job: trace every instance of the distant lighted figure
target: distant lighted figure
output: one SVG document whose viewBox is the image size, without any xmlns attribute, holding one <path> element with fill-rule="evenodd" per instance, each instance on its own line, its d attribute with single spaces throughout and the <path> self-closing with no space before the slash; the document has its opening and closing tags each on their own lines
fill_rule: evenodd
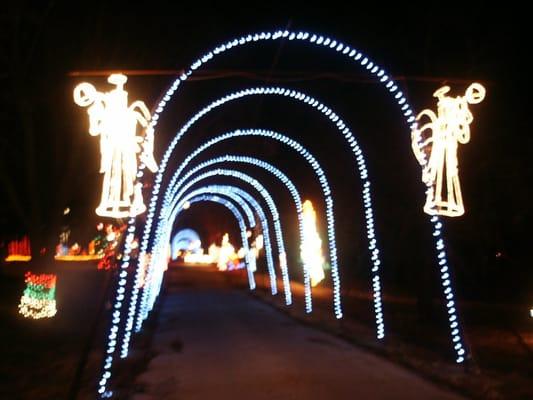
<svg viewBox="0 0 533 400">
<path fill-rule="evenodd" d="M 459 216 L 464 214 L 464 208 L 459 179 L 457 153 L 458 143 L 464 144 L 470 141 L 470 125 L 474 118 L 467 105 L 480 103 L 485 98 L 485 89 L 480 83 L 473 83 L 467 89 L 464 96 L 452 97 L 446 96 L 450 89 L 448 85 L 437 90 L 433 96 L 438 98 L 437 109 L 437 115 L 427 108 L 417 115 L 417 122 L 425 116 L 429 118 L 428 122 L 413 130 L 411 135 L 413 152 L 423 168 L 422 173 L 422 181 L 428 186 L 424 211 L 431 215 Z"/>
<path fill-rule="evenodd" d="M 235 251 L 234 247 L 230 244 L 229 240 L 229 236 L 226 232 L 223 236 L 221 246 L 219 250 L 218 255 L 217 266 L 219 270 L 223 271 L 228 269 L 228 264 L 231 259 L 234 258 Z"/>
<path fill-rule="evenodd" d="M 311 279 L 311 285 L 314 287 L 325 278 L 323 267 L 325 262 L 321 247 L 322 243 L 317 230 L 316 217 L 316 213 L 312 204 L 308 199 L 302 204 L 303 214 L 302 222 L 303 228 L 303 240 L 301 244 L 300 255 L 305 267 L 308 272 Z M 286 264 L 286 258 L 284 254 L 283 256 Z"/>
<path fill-rule="evenodd" d="M 101 201 L 96 210 L 97 215 L 118 218 L 138 215 L 146 210 L 142 197 L 141 184 L 135 184 L 137 172 L 137 154 L 141 152 L 140 159 L 152 172 L 157 171 L 157 165 L 153 156 L 153 131 L 149 131 L 143 136 L 137 136 L 137 123 L 143 128 L 147 127 L 151 117 L 146 105 L 141 101 L 135 101 L 128 107 L 128 94 L 124 87 L 127 77 L 121 74 L 113 74 L 108 77 L 108 82 L 117 87 L 106 93 L 98 92 L 92 84 L 86 83 L 79 84 L 74 90 L 74 100 L 79 106 L 88 107 L 89 121 L 89 133 L 94 136 L 100 135 L 100 148 L 101 156 L 100 173 L 104 174 Z"/>
</svg>

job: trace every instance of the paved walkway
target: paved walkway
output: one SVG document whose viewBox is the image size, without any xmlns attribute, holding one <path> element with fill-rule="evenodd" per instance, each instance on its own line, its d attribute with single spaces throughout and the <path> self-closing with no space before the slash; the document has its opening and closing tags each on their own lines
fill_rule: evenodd
<svg viewBox="0 0 533 400">
<path fill-rule="evenodd" d="M 136 378 L 135 385 L 143 390 L 133 396 L 133 400 L 172 399 L 197 400 L 214 399 L 220 400 L 333 399 L 411 399 L 452 400 L 460 397 L 423 379 L 412 372 L 359 349 L 335 337 L 300 324 L 269 306 L 238 290 L 214 288 L 210 289 L 188 288 L 166 293 L 159 317 L 159 324 L 153 340 L 153 349 L 158 355 L 152 359 L 145 372 Z"/>
</svg>

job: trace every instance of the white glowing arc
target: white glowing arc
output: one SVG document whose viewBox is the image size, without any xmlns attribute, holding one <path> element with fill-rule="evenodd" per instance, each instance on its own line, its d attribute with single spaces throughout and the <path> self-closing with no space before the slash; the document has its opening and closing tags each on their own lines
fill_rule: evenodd
<svg viewBox="0 0 533 400">
<path fill-rule="evenodd" d="M 157 106 L 147 133 L 153 137 L 154 130 L 160 115 L 182 81 L 186 80 L 192 73 L 217 55 L 235 47 L 259 41 L 286 39 L 290 41 L 299 41 L 329 49 L 357 63 L 377 79 L 388 91 L 397 103 L 411 129 L 417 128 L 413 113 L 403 93 L 399 92 L 397 86 L 382 68 L 360 52 L 334 39 L 304 31 L 294 32 L 286 30 L 278 30 L 278 31 L 249 34 L 229 41 L 206 53 L 191 65 L 172 85 L 161 98 Z M 107 355 L 104 361 L 104 366 L 97 392 L 103 397 L 110 393 L 106 391 L 107 383 L 111 376 L 111 369 L 116 341 L 110 338 L 106 348 Z M 128 274 L 125 270 L 117 288 L 113 316 L 110 331 L 110 337 L 118 332 L 122 312 L 121 291 L 124 287 Z M 446 261 L 444 243 L 441 237 L 441 229 L 436 226 L 442 225 L 439 219 L 430 218 L 435 230 L 434 234 L 436 246 L 440 254 L 444 253 L 444 258 L 440 258 L 439 265 L 442 260 Z M 457 328 L 453 328 L 452 337 L 458 363 L 463 362 L 465 351 Z M 445 284 L 448 280 L 442 280 L 445 287 L 445 295 L 448 296 L 452 291 L 451 286 Z M 374 275 L 373 280 L 375 289 L 381 286 L 379 276 Z M 381 301 L 375 304 L 375 310 L 381 312 Z M 137 175 L 138 179 L 143 177 L 143 170 L 142 165 Z M 380 298 L 380 292 L 374 292 L 374 298 Z M 130 226 L 135 230 L 134 221 L 130 220 Z M 382 327 L 382 318 L 378 318 L 378 325 Z M 455 310 L 450 314 L 457 319 Z M 385 332 L 381 331 L 378 335 L 382 337 Z M 130 331 L 126 330 L 125 335 L 130 335 Z"/>
<path fill-rule="evenodd" d="M 264 199 L 271 213 L 277 238 L 283 238 L 282 230 L 278 212 L 272 197 L 268 191 L 257 180 L 246 174 L 236 171 L 230 170 L 216 169 L 202 174 L 188 181 L 176 197 L 177 198 L 181 197 L 186 191 L 196 183 L 208 177 L 225 175 L 239 179 L 249 184 L 257 190 Z M 149 304 L 148 293 L 152 291 L 152 288 L 145 289 L 141 298 L 141 304 L 139 308 L 139 313 L 140 317 L 137 318 L 137 324 L 136 329 L 139 328 L 151 308 L 151 304 Z M 288 268 L 286 264 L 280 266 L 282 273 L 282 281 L 288 286 L 284 286 L 285 299 L 287 304 L 292 303 L 292 297 L 290 289 Z M 162 235 L 164 223 L 156 230 L 157 234 L 155 239 L 156 247 L 166 242 L 166 238 Z M 285 253 L 283 240 L 277 243 L 281 253 Z M 167 211 L 163 210 L 161 215 L 170 215 L 170 209 L 165 207 Z M 154 268 L 152 264 L 149 268 Z"/>
<path fill-rule="evenodd" d="M 249 129 L 247 130 L 238 130 L 222 134 L 211 139 L 198 147 L 190 154 L 186 158 L 175 170 L 170 181 L 165 191 L 163 203 L 168 202 L 168 199 L 175 195 L 178 186 L 175 184 L 177 179 L 191 161 L 198 156 L 204 151 L 219 142 L 233 138 L 249 136 L 257 136 L 278 141 L 296 151 L 311 167 L 317 177 L 317 180 L 323 192 L 326 209 L 326 213 L 328 240 L 328 244 L 330 251 L 334 253 L 336 248 L 335 229 L 333 206 L 333 202 L 329 185 L 325 173 L 316 159 L 305 147 L 296 141 L 286 136 L 279 133 L 267 130 L 255 129 Z M 311 288 L 309 276 L 304 270 L 304 293 L 306 309 L 308 313 L 312 311 L 312 305 Z M 301 227 L 301 206 L 298 215 Z M 279 177 L 284 181 L 289 178 L 284 177 Z M 336 264 L 330 260 L 335 269 Z M 303 234 L 300 228 L 300 238 Z M 301 204 L 301 200 L 294 200 Z M 290 192 L 292 188 L 288 188 Z"/>
</svg>

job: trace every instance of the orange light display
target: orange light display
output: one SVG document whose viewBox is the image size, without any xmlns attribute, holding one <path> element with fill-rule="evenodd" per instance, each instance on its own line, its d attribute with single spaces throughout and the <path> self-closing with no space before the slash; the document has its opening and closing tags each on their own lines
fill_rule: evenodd
<svg viewBox="0 0 533 400">
<path fill-rule="evenodd" d="M 9 242 L 7 247 L 8 255 L 5 259 L 6 262 L 24 261 L 25 262 L 31 260 L 31 247 L 29 237 L 25 236 L 20 240 L 14 240 Z"/>
</svg>

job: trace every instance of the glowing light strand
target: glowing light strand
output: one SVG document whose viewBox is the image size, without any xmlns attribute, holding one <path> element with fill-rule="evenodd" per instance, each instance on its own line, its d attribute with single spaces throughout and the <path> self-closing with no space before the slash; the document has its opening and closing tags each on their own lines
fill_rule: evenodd
<svg viewBox="0 0 533 400">
<path fill-rule="evenodd" d="M 248 227 L 253 228 L 256 226 L 255 217 L 251 208 L 249 204 L 241 198 L 242 197 L 230 190 L 226 190 L 224 186 L 211 186 L 211 194 L 217 194 L 224 195 L 230 197 L 236 203 L 237 203 L 244 213 L 248 222 Z M 205 194 L 210 191 L 205 188 L 201 188 L 193 191 L 184 196 L 181 203 L 183 203 L 188 199 L 197 195 Z"/>
<path fill-rule="evenodd" d="M 248 193 L 238 187 L 226 185 L 210 185 L 193 191 L 186 194 L 180 203 L 186 202 L 188 198 L 207 193 L 212 193 L 227 196 L 236 202 L 241 206 L 244 205 L 248 207 L 249 202 L 258 216 L 261 224 L 261 228 L 263 232 L 265 249 L 267 261 L 267 266 L 271 283 L 271 291 L 272 295 L 277 294 L 277 285 L 275 284 L 276 278 L 269 232 L 268 223 L 264 212 L 258 202 Z M 173 221 L 175 217 L 172 217 L 168 220 Z"/>
<path fill-rule="evenodd" d="M 455 302 L 455 298 L 451 284 L 451 272 L 449 267 L 442 233 L 443 227 L 442 222 L 438 216 L 432 216 L 431 221 L 434 228 L 433 235 L 437 252 L 438 263 L 442 288 L 447 310 L 447 315 L 452 343 L 453 348 L 456 354 L 456 362 L 460 363 L 464 362 L 466 355 L 466 350 L 463 342 L 461 329 L 459 322 L 458 314 Z"/>
<path fill-rule="evenodd" d="M 262 194 L 266 201 L 268 206 L 274 208 L 275 212 L 272 213 L 274 224 L 274 228 L 277 232 L 276 236 L 279 254 L 285 253 L 285 249 L 282 238 L 282 232 L 277 209 L 269 192 L 255 179 L 246 174 L 234 170 L 222 170 L 224 175 L 233 177 L 242 180 L 251 179 L 249 183 L 258 191 Z M 217 163 L 230 162 L 238 162 L 231 156 L 218 157 L 220 158 L 205 161 L 200 164 L 186 173 L 176 186 L 176 188 L 181 187 L 184 182 L 199 171 Z M 285 299 L 287 305 L 292 304 L 292 298 L 290 288 L 290 283 L 287 265 L 279 265 L 282 272 L 282 279 L 284 286 Z M 270 281 L 274 295 L 277 283 L 274 270 L 272 272 Z M 166 207 L 172 208 L 180 199 L 181 195 L 177 194 L 171 202 Z M 296 205 L 298 213 L 298 207 L 300 207 L 300 201 Z M 298 201 L 299 197 L 296 190 L 293 194 L 296 194 Z M 273 169 L 269 169 L 269 172 L 273 173 Z M 245 162 L 244 158 L 239 162 Z M 228 175 L 227 171 L 229 171 L 232 175 Z M 294 185 L 291 189 L 295 190 Z M 254 165 L 261 166 L 258 163 Z M 247 160 L 251 163 L 254 161 Z M 183 191 L 178 192 L 183 194 Z"/>
<path fill-rule="evenodd" d="M 269 192 L 256 180 L 248 175 L 235 171 L 229 170 L 217 169 L 202 174 L 189 181 L 183 187 L 176 197 L 179 198 L 192 186 L 196 183 L 211 176 L 224 175 L 239 179 L 253 186 L 262 196 L 265 200 L 272 216 L 277 239 L 283 237 L 277 208 Z M 148 311 L 146 303 L 146 288 L 141 299 L 141 304 L 139 312 L 142 317 L 137 319 L 137 324 L 136 328 L 140 329 L 140 325 L 147 315 Z M 289 287 L 285 292 L 285 299 L 287 304 L 292 304 L 292 298 Z M 286 274 L 288 280 L 288 269 L 286 264 L 281 264 L 282 276 Z M 278 248 L 282 250 L 283 255 L 285 252 L 283 241 L 278 242 Z M 182 178 L 178 184 L 180 186 L 190 177 L 186 175 Z M 168 206 L 161 211 L 161 215 L 169 215 Z M 156 233 L 155 242 L 160 242 L 160 238 Z"/>
<path fill-rule="evenodd" d="M 347 141 L 356 159 L 359 175 L 363 184 L 363 201 L 365 209 L 365 214 L 368 242 L 368 246 L 372 261 L 372 278 L 377 337 L 380 339 L 384 337 L 384 326 L 381 295 L 381 283 L 379 272 L 381 263 L 374 226 L 370 187 L 370 181 L 368 177 L 368 173 L 362 151 L 349 128 L 345 123 L 333 110 L 317 100 L 299 91 L 277 87 L 257 87 L 234 92 L 211 103 L 196 114 L 181 128 L 169 145 L 160 165 L 160 170 L 156 176 L 149 209 L 155 213 L 161 181 L 172 152 L 180 139 L 193 125 L 209 112 L 223 105 L 228 102 L 256 95 L 281 96 L 301 102 L 319 111 L 330 120 Z M 332 268 L 335 316 L 340 319 L 342 315 L 340 300 L 340 279 L 338 274 L 336 249 L 329 248 Z M 145 227 L 146 240 L 141 245 L 141 252 L 146 251 L 153 221 L 149 213 Z"/>
<path fill-rule="evenodd" d="M 227 42 L 216 47 L 202 56 L 190 66 L 190 68 L 177 79 L 172 84 L 162 97 L 157 107 L 147 130 L 147 135 L 153 135 L 160 115 L 178 88 L 181 82 L 186 80 L 192 72 L 218 55 L 234 47 L 260 41 L 275 40 L 287 38 L 294 40 L 307 42 L 317 46 L 321 45 L 357 62 L 362 66 L 366 66 L 363 70 L 375 75 L 376 79 L 391 93 L 403 113 L 406 120 L 412 129 L 416 128 L 413 112 L 407 100 L 401 91 L 396 92 L 398 88 L 394 81 L 387 75 L 386 71 L 377 64 L 371 61 L 359 51 L 341 43 L 323 36 L 303 31 L 293 32 L 286 30 L 279 30 L 272 32 L 265 32 L 250 34 Z M 100 381 L 98 392 L 102 397 L 108 397 L 113 392 L 106 392 L 106 383 L 111 373 L 105 369 L 102 378 L 106 378 L 104 382 Z M 373 280 L 375 287 L 380 287 L 379 275 L 374 275 Z M 144 165 L 140 165 L 137 175 L 138 179 L 143 177 Z M 151 205 L 153 205 L 152 214 L 157 200 L 157 195 L 152 197 Z M 381 311 L 381 302 L 377 303 L 375 299 L 375 309 Z M 327 38 L 330 44 L 334 42 L 338 45 L 331 47 L 326 47 Z M 380 334 L 378 330 L 378 337 L 384 337 L 384 330 L 382 329 Z M 378 293 L 374 293 L 374 298 L 382 296 Z M 154 187 L 154 192 L 157 193 L 159 189 Z M 383 328 L 383 324 L 377 324 Z"/>
<path fill-rule="evenodd" d="M 288 190 L 294 202 L 297 214 L 300 239 L 300 243 L 303 239 L 302 213 L 301 198 L 298 191 L 292 181 L 281 171 L 267 162 L 252 157 L 229 155 L 219 157 L 202 162 L 202 168 L 196 167 L 193 171 L 198 171 L 203 168 L 219 163 L 241 163 L 253 165 L 263 169 L 272 174 L 282 182 Z M 306 312 L 312 312 L 309 276 L 307 267 L 304 263 L 304 268 L 303 272 L 304 278 Z M 175 195 L 181 185 L 176 185 L 172 186 L 167 186 L 166 198 L 164 204 L 166 205 Z M 287 276 L 283 275 L 283 282 L 284 288 L 290 287 L 290 283 Z M 189 158 L 180 165 L 180 173 L 187 166 L 191 159 Z M 271 274 L 271 286 L 276 284 L 272 281 L 273 277 Z M 284 252 L 284 249 L 278 249 L 280 254 Z M 195 151 L 191 154 L 200 154 Z"/>
<path fill-rule="evenodd" d="M 408 123 L 412 123 L 411 128 L 415 126 L 413 113 L 409 104 L 401 91 L 394 94 L 398 88 L 394 81 L 387 75 L 386 71 L 377 64 L 371 61 L 360 52 L 338 41 L 304 31 L 293 32 L 286 30 L 279 30 L 271 32 L 265 32 L 250 34 L 229 41 L 216 47 L 199 58 L 177 79 L 173 83 L 161 98 L 145 133 L 152 137 L 160 115 L 178 88 L 181 82 L 186 80 L 194 71 L 218 55 L 234 47 L 254 43 L 252 42 L 285 39 L 305 42 L 328 49 L 328 48 L 365 67 L 363 71 L 367 71 L 375 76 L 384 87 L 394 96 Z M 111 373 L 105 367 L 99 386 L 98 393 L 104 398 L 111 396 L 113 392 L 106 392 L 106 385 Z M 154 187 L 151 202 L 152 218 L 159 189 L 158 183 Z M 378 306 L 381 313 L 381 302 L 376 302 L 376 295 L 380 300 L 382 295 L 374 293 L 376 313 Z M 378 326 L 382 328 L 378 332 L 378 338 L 382 338 L 384 334 L 384 324 L 378 322 Z M 142 179 L 145 165 L 141 164 L 136 177 Z M 373 278 L 374 286 L 380 287 L 379 277 L 376 273 Z M 331 47 L 323 43 L 330 44 L 334 42 L 338 45 Z M 107 364 L 107 358 L 105 366 L 111 367 L 112 359 Z M 146 252 L 148 233 L 143 251 Z"/>
<path fill-rule="evenodd" d="M 313 169 L 323 192 L 326 205 L 326 214 L 328 238 L 329 249 L 332 254 L 336 253 L 335 225 L 334 221 L 333 202 L 329 185 L 324 172 L 317 160 L 306 148 L 296 141 L 280 133 L 268 130 L 252 129 L 246 130 L 238 130 L 222 134 L 211 139 L 207 142 L 201 145 L 190 154 L 186 158 L 175 171 L 166 189 L 163 202 L 175 194 L 175 184 L 176 180 L 190 162 L 202 152 L 214 145 L 222 141 L 237 137 L 256 136 L 272 139 L 282 143 L 290 147 L 303 157 Z M 306 312 L 312 312 L 312 305 L 310 283 L 309 276 L 306 269 L 304 272 L 304 284 Z M 333 268 L 337 268 L 336 262 L 334 262 L 330 259 Z M 303 234 L 300 230 L 300 238 Z"/>
<path fill-rule="evenodd" d="M 123 256 L 120 265 L 115 301 L 112 307 L 111 320 L 111 324 L 107 340 L 108 338 L 104 360 L 103 371 L 100 379 L 98 383 L 98 393 L 103 398 L 108 398 L 112 396 L 112 391 L 106 391 L 107 383 L 112 375 L 111 370 L 113 362 L 113 358 L 116 348 L 118 335 L 122 314 L 121 312 L 125 296 L 127 277 L 127 271 L 129 266 L 131 250 L 131 245 L 133 241 L 135 232 L 135 218 L 129 218 L 127 227 Z M 124 334 L 129 337 L 131 332 L 126 331 Z"/>
<path fill-rule="evenodd" d="M 230 49 L 251 44 L 260 41 L 273 41 L 287 39 L 290 41 L 297 41 L 306 43 L 315 46 L 331 50 L 333 52 L 346 58 L 362 68 L 362 70 L 379 81 L 384 88 L 388 91 L 397 103 L 406 119 L 407 123 L 414 123 L 413 113 L 410 106 L 402 92 L 398 90 L 398 86 L 392 78 L 378 64 L 373 62 L 361 52 L 341 42 L 323 35 L 301 31 L 277 30 L 278 31 L 254 33 L 249 34 L 230 40 L 223 44 L 217 46 L 200 57 L 196 61 L 191 64 L 189 68 L 172 83 L 160 100 L 150 124 L 150 128 L 154 129 L 158 122 L 160 113 L 162 113 L 182 82 L 187 80 L 194 72 L 217 56 L 230 50 Z"/>
</svg>

